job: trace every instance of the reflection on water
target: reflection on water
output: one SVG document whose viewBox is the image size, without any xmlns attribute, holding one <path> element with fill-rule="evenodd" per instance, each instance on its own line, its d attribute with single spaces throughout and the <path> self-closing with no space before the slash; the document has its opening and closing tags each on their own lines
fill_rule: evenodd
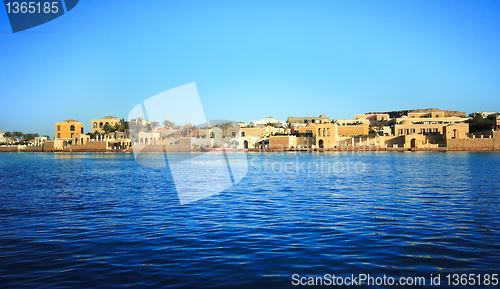
<svg viewBox="0 0 500 289">
<path fill-rule="evenodd" d="M 2 226 L 0 241 L 0 287 L 100 287 L 123 286 L 146 287 L 291 287 L 292 273 L 304 276 L 367 274 L 374 276 L 426 276 L 451 273 L 497 273 L 500 255 L 499 178 L 500 153 L 390 153 L 368 154 L 248 154 L 248 173 L 240 182 L 220 193 L 184 206 L 180 205 L 169 168 L 150 168 L 138 166 L 132 154 L 52 154 L 6 153 L 0 155 L 0 219 Z M 347 162 L 365 164 L 362 170 L 321 170 L 319 165 L 340 163 L 347 167 Z M 300 166 L 298 170 L 285 170 L 286 164 Z M 183 181 L 197 181 L 188 175 Z"/>
</svg>

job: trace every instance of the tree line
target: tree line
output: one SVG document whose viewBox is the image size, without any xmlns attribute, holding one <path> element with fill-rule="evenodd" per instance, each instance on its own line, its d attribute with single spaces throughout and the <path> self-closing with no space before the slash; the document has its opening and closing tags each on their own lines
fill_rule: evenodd
<svg viewBox="0 0 500 289">
<path fill-rule="evenodd" d="M 25 133 L 27 134 L 18 131 L 15 131 L 11 132 L 6 132 L 3 134 L 6 141 L 1 144 L 5 144 L 12 145 L 22 144 L 26 144 L 34 140 L 35 138 L 41 136 L 37 133 Z M 46 136 L 48 140 L 50 139 L 50 135 L 44 135 L 45 138 Z"/>
</svg>

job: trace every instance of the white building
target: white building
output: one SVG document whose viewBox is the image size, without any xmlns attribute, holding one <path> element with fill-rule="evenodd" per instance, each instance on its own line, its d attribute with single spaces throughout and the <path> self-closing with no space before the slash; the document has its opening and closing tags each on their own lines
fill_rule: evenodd
<svg viewBox="0 0 500 289">
<path fill-rule="evenodd" d="M 269 117 L 264 119 L 259 120 L 255 120 L 250 123 L 251 126 L 259 127 L 263 127 L 268 123 L 277 123 L 278 125 L 278 127 L 282 127 L 286 125 L 286 122 L 281 120 L 277 120 L 273 117 Z"/>
<path fill-rule="evenodd" d="M 44 143 L 47 139 L 48 138 L 43 136 L 41 137 L 35 137 L 34 142 L 34 146 L 43 146 Z"/>
</svg>

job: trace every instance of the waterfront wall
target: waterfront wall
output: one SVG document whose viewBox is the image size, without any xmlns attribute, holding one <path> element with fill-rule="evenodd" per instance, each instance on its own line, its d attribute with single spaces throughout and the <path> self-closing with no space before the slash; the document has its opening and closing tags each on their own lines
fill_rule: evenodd
<svg viewBox="0 0 500 289">
<path fill-rule="evenodd" d="M 29 146 L 25 147 L 22 151 L 25 152 L 43 152 L 43 147 L 41 146 Z"/>
<path fill-rule="evenodd" d="M 18 152 L 19 150 L 19 149 L 17 145 L 15 146 L 4 146 L 0 147 L 0 152 Z"/>
<path fill-rule="evenodd" d="M 284 150 L 291 147 L 295 146 L 295 142 L 294 141 L 295 137 L 283 136 L 273 136 L 269 138 L 269 148 L 272 150 Z"/>
<path fill-rule="evenodd" d="M 107 141 L 91 141 L 81 145 L 74 145 L 67 147 L 62 150 L 64 152 L 107 152 L 108 150 L 109 145 Z"/>
<path fill-rule="evenodd" d="M 494 131 L 491 135 L 487 135 L 486 138 L 479 138 L 457 139 L 447 139 L 447 150 L 452 151 L 485 151 L 500 150 L 500 131 Z"/>
</svg>

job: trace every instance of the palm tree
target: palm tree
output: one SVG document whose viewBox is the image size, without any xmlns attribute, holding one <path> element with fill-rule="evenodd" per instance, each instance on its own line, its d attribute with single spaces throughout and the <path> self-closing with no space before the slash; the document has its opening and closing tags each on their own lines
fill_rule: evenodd
<svg viewBox="0 0 500 289">
<path fill-rule="evenodd" d="M 295 130 L 296 126 L 295 124 L 291 123 L 286 123 L 285 125 L 284 123 L 285 133 L 289 134 L 290 131 Z M 291 132 L 294 133 L 294 132 L 295 131 Z"/>
<path fill-rule="evenodd" d="M 12 133 L 10 132 L 6 132 L 5 131 L 4 136 L 6 139 L 6 143 L 9 144 L 9 141 L 12 136 Z"/>
<path fill-rule="evenodd" d="M 164 120 L 163 123 L 164 128 L 167 129 L 170 127 L 173 128 L 177 125 L 173 122 L 168 120 Z"/>
<path fill-rule="evenodd" d="M 124 129 L 124 125 L 120 122 L 121 123 L 115 123 L 114 127 L 115 131 L 119 132 L 118 133 L 116 137 L 119 138 L 120 136 L 120 132 Z"/>
<path fill-rule="evenodd" d="M 185 137 L 186 136 L 192 131 L 195 129 L 195 126 L 193 125 L 189 122 L 187 122 L 182 128 L 184 132 Z"/>
<path fill-rule="evenodd" d="M 23 140 L 26 142 L 28 142 L 34 139 L 35 138 L 35 134 L 31 133 L 28 133 L 23 135 Z"/>
<path fill-rule="evenodd" d="M 123 126 L 123 130 L 128 130 L 129 128 L 129 123 L 122 118 L 121 120 L 120 118 L 119 124 Z"/>
<path fill-rule="evenodd" d="M 115 131 L 121 132 L 124 128 L 124 125 L 120 123 L 115 123 L 114 127 Z"/>
<path fill-rule="evenodd" d="M 157 129 L 160 125 L 161 124 L 157 121 L 151 121 L 149 125 L 151 130 L 153 131 Z"/>
<path fill-rule="evenodd" d="M 13 136 L 16 140 L 16 141 L 20 142 L 19 141 L 23 136 L 24 134 L 22 132 L 14 131 L 12 134 Z"/>
<path fill-rule="evenodd" d="M 102 130 L 106 133 L 104 134 L 108 134 L 112 129 L 112 126 L 108 123 L 107 123 L 103 125 Z"/>
<path fill-rule="evenodd" d="M 227 131 L 233 126 L 233 123 L 229 122 L 226 122 L 219 124 L 220 129 L 221 128 L 223 134 L 223 138 L 227 137 L 226 136 Z"/>
<path fill-rule="evenodd" d="M 270 126 L 276 128 L 278 127 L 278 124 L 276 123 L 269 122 L 264 125 L 266 126 Z"/>
</svg>

